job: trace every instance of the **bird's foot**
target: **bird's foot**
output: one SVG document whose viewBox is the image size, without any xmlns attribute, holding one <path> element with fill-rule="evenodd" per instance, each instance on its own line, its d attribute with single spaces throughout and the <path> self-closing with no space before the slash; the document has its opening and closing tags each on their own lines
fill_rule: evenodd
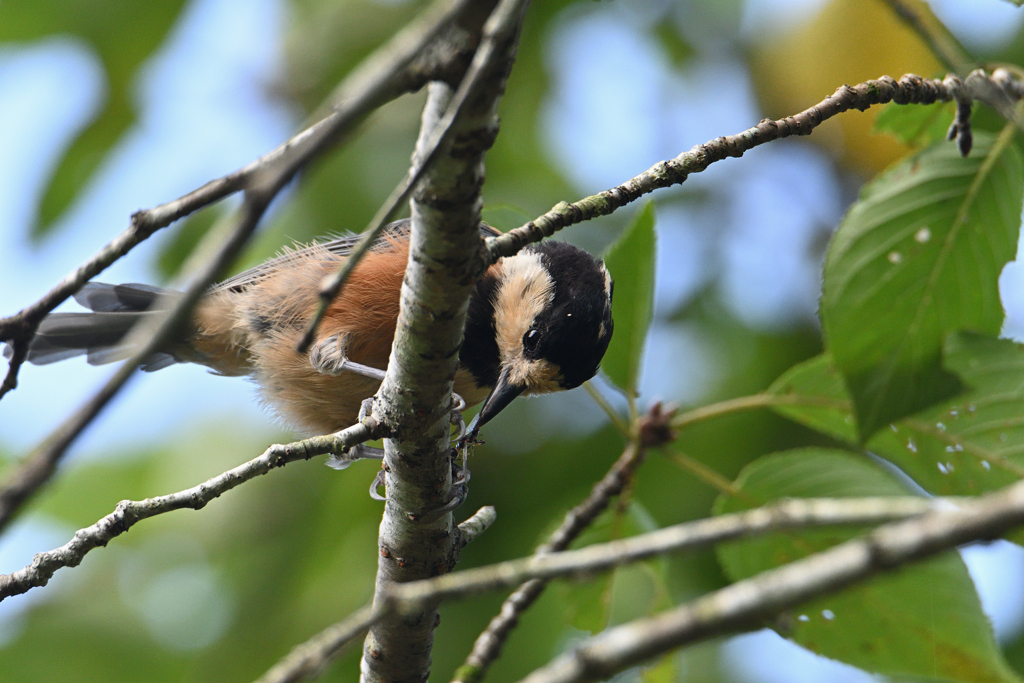
<svg viewBox="0 0 1024 683">
<path fill-rule="evenodd" d="M 384 456 L 384 450 L 379 448 L 358 444 L 340 454 L 331 454 L 326 462 L 327 466 L 337 470 L 342 470 L 348 468 L 354 461 L 365 459 L 374 459 L 381 460 Z"/>
<path fill-rule="evenodd" d="M 385 371 L 355 362 L 348 359 L 343 351 L 342 338 L 338 335 L 333 335 L 311 346 L 309 353 L 310 363 L 318 373 L 334 376 L 338 376 L 345 372 L 350 372 L 381 381 L 385 378 Z"/>
</svg>

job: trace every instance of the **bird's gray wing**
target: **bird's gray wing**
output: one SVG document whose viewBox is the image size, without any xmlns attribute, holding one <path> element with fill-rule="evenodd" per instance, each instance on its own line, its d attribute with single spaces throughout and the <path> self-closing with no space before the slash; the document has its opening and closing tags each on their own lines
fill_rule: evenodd
<svg viewBox="0 0 1024 683">
<path fill-rule="evenodd" d="M 339 256 L 348 256 L 362 237 L 361 233 L 337 238 L 327 242 L 311 244 L 302 248 L 288 251 L 251 269 L 238 274 L 214 286 L 211 291 L 235 290 L 240 291 L 262 280 L 272 273 L 306 259 L 313 250 L 325 249 Z M 403 219 L 387 225 L 371 250 L 386 248 L 389 238 L 403 238 L 408 236 L 411 227 L 409 219 Z M 481 235 L 486 237 L 502 234 L 492 227 L 482 223 L 480 227 Z"/>
<path fill-rule="evenodd" d="M 325 249 L 339 256 L 348 256 L 363 235 L 356 234 L 343 236 L 326 242 L 318 242 L 296 249 L 291 249 L 274 258 L 219 283 L 213 287 L 212 291 L 234 290 L 240 291 L 262 280 L 272 273 L 304 261 L 314 250 Z M 389 224 L 371 249 L 378 249 L 386 246 L 388 237 L 402 237 L 407 235 L 409 230 L 409 219 L 404 219 Z"/>
</svg>

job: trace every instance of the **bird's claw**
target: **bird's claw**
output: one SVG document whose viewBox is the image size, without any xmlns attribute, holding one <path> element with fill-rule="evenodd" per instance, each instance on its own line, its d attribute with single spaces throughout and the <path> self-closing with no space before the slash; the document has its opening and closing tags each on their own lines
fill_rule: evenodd
<svg viewBox="0 0 1024 683">
<path fill-rule="evenodd" d="M 354 461 L 365 459 L 383 459 L 384 455 L 384 450 L 362 444 L 358 444 L 340 454 L 331 454 L 326 463 L 330 467 L 337 470 L 342 470 L 348 468 Z"/>
<path fill-rule="evenodd" d="M 463 504 L 468 496 L 468 483 L 472 475 L 467 466 L 468 448 L 462 448 L 461 464 L 456 461 L 460 451 L 452 449 L 452 498 L 441 507 L 433 510 L 407 513 L 411 521 L 430 521 L 443 514 L 453 511 Z M 466 425 L 461 413 L 467 406 L 466 401 L 459 395 L 453 392 L 453 405 L 450 417 L 451 424 L 458 427 L 458 434 L 455 438 L 456 443 L 461 443 L 466 435 Z M 386 497 L 377 492 L 385 483 L 385 470 L 378 471 L 370 487 L 370 495 L 374 500 L 385 501 Z M 352 448 L 352 452 L 360 448 L 373 453 L 356 457 L 350 455 L 345 460 L 345 468 L 355 459 L 372 457 L 384 458 L 383 450 L 360 445 Z M 364 401 L 361 407 L 359 418 L 360 420 L 372 413 L 373 399 L 369 398 Z M 330 464 L 335 460 L 337 456 L 332 456 Z"/>
<path fill-rule="evenodd" d="M 386 496 L 383 496 L 378 493 L 378 489 L 383 486 L 385 486 L 385 470 L 379 470 L 370 487 L 369 492 L 371 498 L 380 501 L 386 501 Z"/>
<path fill-rule="evenodd" d="M 338 376 L 345 372 L 350 372 L 381 381 L 385 378 L 385 371 L 349 360 L 344 352 L 342 339 L 340 335 L 333 335 L 312 346 L 309 352 L 309 359 L 311 364 L 319 373 L 334 376 Z"/>
</svg>

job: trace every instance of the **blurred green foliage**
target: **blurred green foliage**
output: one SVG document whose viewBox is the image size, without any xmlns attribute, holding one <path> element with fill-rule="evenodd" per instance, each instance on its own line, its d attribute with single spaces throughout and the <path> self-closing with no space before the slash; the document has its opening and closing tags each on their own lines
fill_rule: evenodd
<svg viewBox="0 0 1024 683">
<path fill-rule="evenodd" d="M 137 2 L 133 0 L 25 0 L 0 3 L 0 44 L 22 43 L 54 36 L 70 37 L 87 45 L 99 58 L 106 75 L 106 101 L 101 109 L 64 153 L 39 203 L 37 223 L 32 230 L 32 236 L 38 238 L 48 233 L 112 149 L 135 121 L 135 108 L 132 100 L 134 79 L 139 68 L 163 41 L 185 4 L 184 0 L 163 0 L 151 2 Z"/>
<path fill-rule="evenodd" d="M 372 596 L 380 506 L 365 494 L 375 468 L 364 463 L 336 473 L 315 462 L 296 463 L 233 491 L 200 512 L 181 511 L 142 523 L 73 570 L 62 570 L 0 647 L 0 676 L 6 681 L 251 681 L 301 641 L 360 606 Z M 753 329 L 736 318 L 720 297 L 716 275 L 670 315 L 652 313 L 655 232 L 653 204 L 629 219 L 619 214 L 565 233 L 595 251 L 625 234 L 607 258 L 616 279 L 616 336 L 605 371 L 618 387 L 634 390 L 648 321 L 683 327 L 715 350 L 717 378 L 700 403 L 768 391 L 832 402 L 735 413 L 686 427 L 672 446 L 761 497 L 903 493 L 902 485 L 860 456 L 851 400 L 891 396 L 890 389 L 850 384 L 850 357 L 892 336 L 877 320 L 912 285 L 900 285 L 872 309 L 842 301 L 827 308 L 826 319 L 843 323 L 824 354 L 820 329 L 807 322 L 776 329 Z M 863 437 L 882 427 L 866 447 L 896 463 L 929 492 L 967 494 L 983 492 L 1020 476 L 983 453 L 1018 447 L 1021 435 L 998 425 L 1019 412 L 1020 346 L 988 337 L 946 336 L 964 323 L 901 332 L 913 344 L 929 346 L 931 365 L 959 377 L 972 391 L 935 406 L 928 395 L 868 423 Z M 874 671 L 936 677 L 921 665 L 922 649 L 936 644 L 966 656 L 992 680 L 1017 680 L 1000 657 L 959 559 L 950 556 L 820 603 L 840 618 L 778 625 L 783 634 L 814 650 Z M 666 558 L 548 591 L 524 617 L 488 678 L 496 683 L 517 680 L 590 631 L 651 613 L 848 536 L 846 530 L 738 545 L 710 550 Z M 66 152 L 41 198 L 37 236 L 54 224 L 132 123 L 131 84 L 180 14 L 182 2 L 0 2 L 0 40 L 14 45 L 60 32 L 95 49 L 108 77 L 107 103 Z M 733 49 L 748 61 L 765 110 L 783 116 L 822 98 L 844 81 L 932 69 L 935 61 L 877 1 L 837 0 L 781 36 Z M 625 445 L 617 431 L 605 426 L 581 437 L 549 436 L 529 455 L 507 455 L 497 441 L 475 451 L 469 508 L 496 505 L 499 522 L 464 552 L 460 569 L 527 555 L 616 459 Z M 406 169 L 418 126 L 422 94 L 395 101 L 372 116 L 350 140 L 304 173 L 238 267 L 253 265 L 293 241 L 361 229 Z M 502 109 L 502 132 L 488 157 L 484 218 L 506 231 L 578 193 L 553 160 L 543 134 L 544 102 L 549 93 L 547 41 L 557 20 L 593 10 L 594 2 L 560 0 L 532 4 Z M 185 488 L 250 458 L 288 434 L 236 432 L 224 425 L 199 424 L 161 449 L 68 466 L 24 518 L 58 523 L 67 533 L 96 521 L 124 498 L 140 499 Z M 404 23 L 423 3 L 388 4 L 359 0 L 291 0 L 281 75 L 270 90 L 308 116 L 357 62 Z M 653 451 L 629 492 L 579 543 L 597 542 L 742 506 L 699 480 Z M 651 24 L 649 38 L 680 71 L 701 58 L 704 38 L 736 40 L 743 3 L 696 0 L 685 7 L 686 31 L 669 3 L 646 3 L 642 10 L 665 15 Z M 433 681 L 447 680 L 500 605 L 501 595 L 444 605 L 434 651 Z M 818 133 L 841 170 L 873 173 L 907 152 L 887 136 L 868 136 L 869 118 L 850 113 L 842 118 L 842 133 Z M 935 159 L 977 180 L 992 138 L 980 135 L 977 156 L 961 161 L 940 143 L 903 163 L 903 186 L 886 175 L 863 196 L 843 230 L 880 194 L 896 206 L 907 200 Z M 1016 140 L 999 151 L 1012 160 L 997 166 L 999 184 L 972 190 L 1003 209 L 1000 264 L 1013 255 L 1020 215 L 1019 155 Z M 647 681 L 728 681 L 714 642 L 663 658 L 641 673 Z M 876 126 L 915 147 L 930 145 L 949 123 L 948 107 L 883 109 Z M 173 277 L 222 212 L 215 206 L 173 226 L 155 265 L 160 277 Z M 883 270 L 892 267 L 885 245 L 906 226 L 880 221 L 860 226 Z M 951 615 L 936 633 L 908 636 L 937 591 Z M 988 301 L 982 332 L 998 332 L 997 267 L 976 274 Z M 355 680 L 360 651 L 356 644 L 326 674 L 325 681 Z M 943 280 L 920 308 L 945 305 L 957 285 Z M 938 255 L 922 255 L 909 279 L 918 282 L 940 266 Z M 867 272 L 859 261 L 843 264 L 849 274 L 885 283 L 887 271 Z M 1006 647 L 1006 661 L 1024 670 L 1024 637 Z M 997 132 L 1004 122 L 979 107 L 976 129 Z M 998 57 L 1024 62 L 1023 34 Z M 669 198 L 676 206 L 697 206 L 702 196 L 676 193 Z M 958 269 L 977 265 L 966 247 L 952 256 Z M 907 642 L 905 662 L 882 645 Z M 941 670 L 943 680 L 972 680 L 951 669 Z M 929 222 L 932 244 L 940 242 L 940 223 Z M 982 217 L 984 235 L 1001 219 Z M 864 50 L 865 36 L 885 50 Z"/>
</svg>

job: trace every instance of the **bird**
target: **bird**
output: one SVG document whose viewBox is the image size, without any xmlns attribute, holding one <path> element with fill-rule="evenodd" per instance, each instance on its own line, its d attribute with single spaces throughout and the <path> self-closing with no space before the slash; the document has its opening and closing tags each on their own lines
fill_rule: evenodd
<svg viewBox="0 0 1024 683">
<path fill-rule="evenodd" d="M 177 363 L 197 363 L 222 376 L 248 376 L 256 381 L 263 402 L 290 427 L 309 434 L 330 434 L 356 424 L 363 401 L 376 393 L 387 365 L 394 336 L 411 230 L 409 218 L 389 224 L 351 275 L 337 298 L 330 304 L 307 353 L 299 352 L 298 344 L 318 307 L 321 283 L 347 259 L 360 236 L 349 236 L 286 250 L 278 256 L 210 287 L 198 302 L 189 320 L 166 345 L 143 361 L 142 370 L 153 372 Z M 612 307 L 613 281 L 602 260 L 565 241 L 546 240 L 495 261 L 478 280 L 470 298 L 454 389 L 469 406 L 484 403 L 470 428 L 472 435 L 520 395 L 536 395 L 572 389 L 595 376 L 613 333 Z M 27 360 L 40 366 L 84 354 L 93 366 L 133 356 L 131 328 L 169 308 L 181 293 L 149 285 L 88 282 L 73 297 L 90 312 L 56 312 L 43 319 L 30 345 Z M 502 234 L 481 222 L 482 237 Z"/>
</svg>

